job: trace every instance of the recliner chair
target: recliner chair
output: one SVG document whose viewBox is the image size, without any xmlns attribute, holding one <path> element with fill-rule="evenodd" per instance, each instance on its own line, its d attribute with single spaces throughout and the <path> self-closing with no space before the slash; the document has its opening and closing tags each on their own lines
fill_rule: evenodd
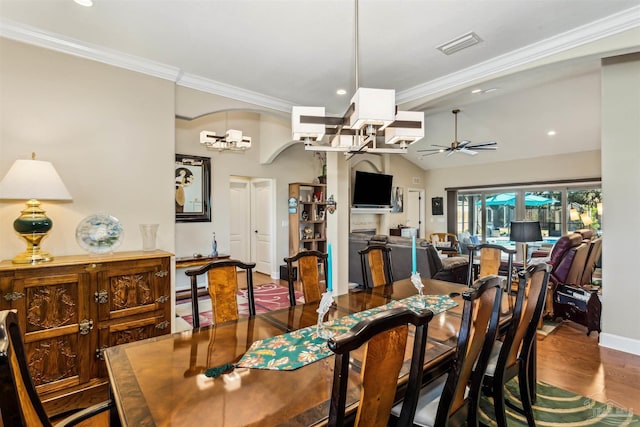
<svg viewBox="0 0 640 427">
<path fill-rule="evenodd" d="M 469 259 L 465 256 L 449 257 L 441 259 L 435 247 L 428 243 L 425 248 L 426 250 L 427 258 L 432 279 L 440 280 L 465 284 L 467 283 L 467 274 Z"/>
</svg>

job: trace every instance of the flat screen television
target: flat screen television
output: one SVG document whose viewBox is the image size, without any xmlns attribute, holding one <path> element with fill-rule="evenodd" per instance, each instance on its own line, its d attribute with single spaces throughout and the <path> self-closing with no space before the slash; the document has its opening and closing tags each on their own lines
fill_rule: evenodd
<svg viewBox="0 0 640 427">
<path fill-rule="evenodd" d="M 393 176 L 384 174 L 356 171 L 353 194 L 353 207 L 358 207 L 377 208 L 382 207 L 384 208 L 391 207 L 392 184 Z"/>
</svg>

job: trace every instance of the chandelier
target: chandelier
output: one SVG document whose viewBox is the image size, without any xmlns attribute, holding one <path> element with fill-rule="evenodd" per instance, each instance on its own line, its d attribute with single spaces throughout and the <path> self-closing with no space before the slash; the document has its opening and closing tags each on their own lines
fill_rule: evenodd
<svg viewBox="0 0 640 427">
<path fill-rule="evenodd" d="M 230 129 L 225 132 L 224 136 L 218 136 L 216 132 L 208 131 L 202 131 L 200 134 L 200 143 L 206 146 L 207 149 L 222 151 L 228 150 L 233 151 L 242 151 L 251 148 L 251 137 L 243 135 L 242 131 L 233 129 Z"/>
<path fill-rule="evenodd" d="M 424 112 L 398 111 L 395 102 L 395 89 L 385 89 L 365 88 L 359 86 L 358 0 L 355 1 L 355 79 L 356 91 L 345 114 L 340 117 L 325 116 L 325 107 L 296 106 L 292 107 L 292 127 L 293 139 L 304 142 L 306 151 L 342 151 L 346 154 L 365 153 L 406 153 L 408 145 L 424 137 Z"/>
</svg>

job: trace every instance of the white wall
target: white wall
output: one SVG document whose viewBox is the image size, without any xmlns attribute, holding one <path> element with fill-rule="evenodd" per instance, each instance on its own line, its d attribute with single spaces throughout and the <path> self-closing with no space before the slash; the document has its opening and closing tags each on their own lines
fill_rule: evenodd
<svg viewBox="0 0 640 427">
<path fill-rule="evenodd" d="M 602 158 L 605 235 L 603 242 L 603 304 L 601 345 L 633 353 L 640 354 L 640 312 L 637 305 L 640 300 L 640 289 L 637 268 L 637 235 L 634 231 L 640 206 L 640 98 L 640 52 L 632 55 L 604 60 L 602 72 Z"/>
<path fill-rule="evenodd" d="M 124 240 L 118 251 L 142 249 L 142 240 L 138 226 L 142 223 L 159 223 L 157 246 L 171 252 L 174 247 L 174 228 L 172 171 L 174 158 L 174 85 L 170 82 L 95 62 L 0 38 L 0 179 L 16 159 L 29 159 L 33 150 L 39 159 L 52 162 L 72 195 L 74 201 L 67 203 L 43 202 L 42 206 L 53 221 L 53 228 L 43 242 L 43 248 L 55 256 L 85 253 L 75 241 L 75 228 L 85 216 L 101 212 L 113 215 L 121 221 L 124 229 Z M 24 206 L 23 202 L 2 200 L 0 204 L 0 259 L 10 259 L 26 249 L 24 241 L 15 234 L 12 223 Z"/>
</svg>

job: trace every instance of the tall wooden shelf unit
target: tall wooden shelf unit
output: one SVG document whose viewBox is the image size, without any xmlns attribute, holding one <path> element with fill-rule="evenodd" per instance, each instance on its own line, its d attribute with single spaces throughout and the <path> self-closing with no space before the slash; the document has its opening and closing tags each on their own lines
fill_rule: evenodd
<svg viewBox="0 0 640 427">
<path fill-rule="evenodd" d="M 326 228 L 326 184 L 296 183 L 289 183 L 289 252 L 290 257 L 303 250 L 316 250 L 322 252 L 327 252 Z"/>
<path fill-rule="evenodd" d="M 108 375 L 103 356 L 104 348 L 171 333 L 171 253 L 158 251 L 136 251 L 97 256 L 85 255 L 57 257 L 49 263 L 35 264 L 13 264 L 9 261 L 0 262 L 0 310 L 13 309 L 17 312 L 31 375 L 49 416 L 89 406 L 108 397 Z"/>
</svg>

